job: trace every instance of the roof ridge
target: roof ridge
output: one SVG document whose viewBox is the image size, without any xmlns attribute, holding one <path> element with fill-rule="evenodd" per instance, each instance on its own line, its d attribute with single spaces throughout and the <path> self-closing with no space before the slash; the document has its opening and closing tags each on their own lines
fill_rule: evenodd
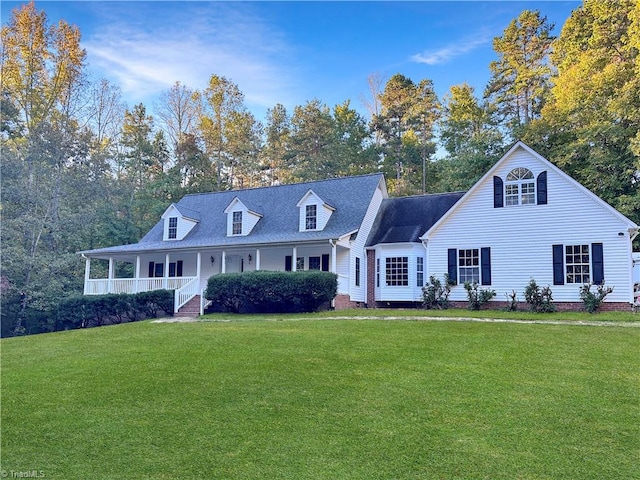
<svg viewBox="0 0 640 480">
<path fill-rule="evenodd" d="M 235 192 L 243 192 L 284 187 L 289 187 L 323 183 L 343 180 L 377 176 L 383 176 L 383 172 L 376 172 L 372 173 L 350 176 L 338 177 L 316 180 L 312 180 L 301 182 L 265 186 L 261 186 L 237 189 L 206 192 L 189 193 L 182 196 L 181 198 L 203 195 L 224 194 L 229 194 Z"/>
</svg>

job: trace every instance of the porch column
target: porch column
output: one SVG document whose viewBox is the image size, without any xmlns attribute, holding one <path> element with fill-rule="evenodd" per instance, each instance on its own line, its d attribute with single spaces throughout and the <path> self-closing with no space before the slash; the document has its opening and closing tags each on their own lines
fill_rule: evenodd
<svg viewBox="0 0 640 480">
<path fill-rule="evenodd" d="M 201 279 L 201 269 L 202 257 L 201 252 L 197 252 L 196 272 L 196 276 L 198 279 L 199 285 L 198 290 L 202 289 L 201 288 L 201 283 L 200 285 Z"/>
<path fill-rule="evenodd" d="M 255 270 L 257 271 L 260 270 L 260 250 L 258 247 L 256 250 L 255 266 Z"/>
<path fill-rule="evenodd" d="M 108 286 L 107 293 L 113 293 L 113 283 L 115 268 L 115 263 L 113 259 L 113 257 L 109 257 L 108 278 Z"/>
<path fill-rule="evenodd" d="M 295 246 L 293 247 L 292 258 L 292 271 L 295 272 L 297 271 L 297 247 Z"/>
<path fill-rule="evenodd" d="M 331 241 L 332 248 L 331 261 L 331 272 L 333 273 L 337 273 L 337 241 Z"/>
<path fill-rule="evenodd" d="M 222 251 L 221 262 L 221 268 L 220 273 L 226 273 L 226 250 L 224 250 Z"/>
<path fill-rule="evenodd" d="M 164 280 L 164 289 L 168 289 L 169 266 L 170 259 L 170 255 L 168 252 L 165 256 Z"/>
<path fill-rule="evenodd" d="M 88 256 L 85 259 L 85 268 L 84 289 L 84 295 L 86 295 L 88 290 L 90 277 L 90 266 L 91 260 Z"/>
<path fill-rule="evenodd" d="M 140 284 L 139 286 L 140 280 L 140 274 L 141 260 L 139 255 L 136 256 L 135 275 L 135 292 L 133 293 L 139 293 L 140 291 Z"/>
</svg>

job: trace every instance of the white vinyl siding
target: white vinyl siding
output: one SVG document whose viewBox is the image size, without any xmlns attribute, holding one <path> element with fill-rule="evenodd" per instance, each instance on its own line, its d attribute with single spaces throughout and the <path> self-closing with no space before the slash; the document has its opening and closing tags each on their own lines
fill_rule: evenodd
<svg viewBox="0 0 640 480">
<path fill-rule="evenodd" d="M 516 289 L 520 300 L 524 300 L 524 289 L 532 277 L 541 286 L 551 285 L 554 301 L 566 301 L 579 302 L 578 284 L 553 285 L 553 244 L 589 245 L 595 242 L 604 244 L 604 278 L 607 285 L 616 287 L 607 297 L 607 301 L 627 302 L 631 297 L 631 250 L 628 232 L 629 222 L 554 168 L 520 147 L 507 158 L 458 204 L 449 216 L 428 234 L 429 255 L 426 276 L 433 275 L 441 279 L 447 271 L 447 248 L 468 249 L 483 246 L 491 247 L 492 280 L 491 289 L 496 291 L 496 300 L 505 299 L 504 294 Z M 544 205 L 530 205 L 525 208 L 493 208 L 493 192 L 492 175 L 504 177 L 516 167 L 527 167 L 536 178 L 543 171 L 547 171 L 548 204 Z M 468 295 L 459 281 L 452 290 L 450 299 L 464 301 Z"/>
</svg>

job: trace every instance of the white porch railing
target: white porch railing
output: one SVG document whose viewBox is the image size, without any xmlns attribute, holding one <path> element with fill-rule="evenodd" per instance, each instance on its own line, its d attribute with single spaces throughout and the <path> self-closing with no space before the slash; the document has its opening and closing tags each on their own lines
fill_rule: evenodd
<svg viewBox="0 0 640 480">
<path fill-rule="evenodd" d="M 198 277 L 172 277 L 168 278 L 161 277 L 157 278 L 97 279 L 90 279 L 85 282 L 84 295 L 95 295 L 127 293 L 130 294 L 163 289 L 174 290 L 179 290 Z"/>
<path fill-rule="evenodd" d="M 174 311 L 175 313 L 190 300 L 195 297 L 198 293 L 199 281 L 198 277 L 193 277 L 190 281 L 181 287 L 175 290 Z"/>
</svg>

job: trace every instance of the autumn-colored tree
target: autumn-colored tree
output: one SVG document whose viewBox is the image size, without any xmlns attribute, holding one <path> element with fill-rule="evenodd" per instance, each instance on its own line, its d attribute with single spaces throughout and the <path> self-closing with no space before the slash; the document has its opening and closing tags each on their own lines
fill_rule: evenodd
<svg viewBox="0 0 640 480">
<path fill-rule="evenodd" d="M 639 160 L 633 146 L 640 132 L 640 86 L 638 60 L 639 7 L 636 1 L 611 1 L 587 0 L 581 7 L 573 11 L 554 46 L 552 59 L 558 70 L 551 96 L 542 111 L 543 117 L 528 127 L 525 140 L 551 159 L 572 176 L 634 220 L 640 222 Z"/>
<path fill-rule="evenodd" d="M 86 53 L 80 46 L 80 33 L 78 28 L 61 21 L 56 25 L 48 25 L 45 11 L 37 11 L 34 0 L 15 9 L 7 25 L 1 26 L 1 44 L 0 89 L 9 94 L 14 105 L 19 108 L 21 119 L 27 131 L 31 131 L 40 123 L 68 108 L 70 100 L 82 77 Z"/>
</svg>

